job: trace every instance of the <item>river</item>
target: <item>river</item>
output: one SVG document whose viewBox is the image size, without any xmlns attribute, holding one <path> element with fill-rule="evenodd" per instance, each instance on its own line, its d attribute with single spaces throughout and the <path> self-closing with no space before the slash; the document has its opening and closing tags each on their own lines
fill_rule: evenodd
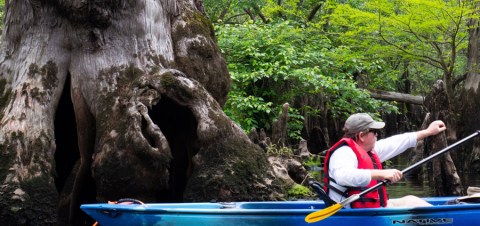
<svg viewBox="0 0 480 226">
<path fill-rule="evenodd" d="M 430 182 L 426 173 L 424 173 L 422 178 L 418 180 L 410 178 L 406 174 L 404 179 L 394 184 L 388 185 L 387 189 L 390 198 L 396 198 L 401 197 L 407 195 L 415 195 L 421 197 L 426 197 L 435 195 L 433 187 L 430 184 Z M 469 186 L 476 187 L 480 187 L 480 174 L 473 172 L 459 172 L 459 175 L 462 179 L 462 184 L 464 188 L 464 193 L 466 190 Z M 401 155 L 392 160 L 392 165 L 388 168 L 395 168 L 400 170 L 404 169 L 408 167 L 407 163 L 407 158 Z"/>
</svg>

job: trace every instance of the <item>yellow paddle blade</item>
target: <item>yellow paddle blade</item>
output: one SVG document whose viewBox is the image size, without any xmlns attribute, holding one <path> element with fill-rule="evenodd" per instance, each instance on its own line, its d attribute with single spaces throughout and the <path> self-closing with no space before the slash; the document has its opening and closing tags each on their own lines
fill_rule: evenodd
<svg viewBox="0 0 480 226">
<path fill-rule="evenodd" d="M 308 223 L 312 223 L 323 220 L 324 219 L 334 214 L 339 211 L 342 207 L 343 206 L 339 203 L 337 203 L 327 208 L 311 213 L 306 216 L 305 221 Z"/>
</svg>

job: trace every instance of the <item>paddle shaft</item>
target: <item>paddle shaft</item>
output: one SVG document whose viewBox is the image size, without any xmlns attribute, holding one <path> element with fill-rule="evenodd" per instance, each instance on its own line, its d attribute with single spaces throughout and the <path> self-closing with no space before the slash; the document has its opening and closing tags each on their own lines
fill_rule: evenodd
<svg viewBox="0 0 480 226">
<path fill-rule="evenodd" d="M 406 174 L 422 165 L 423 164 L 445 153 L 471 139 L 479 135 L 480 135 L 480 130 L 477 130 L 476 132 L 466 137 L 459 141 L 458 141 L 451 145 L 439 151 L 420 161 L 401 171 L 403 173 L 401 174 Z M 363 191 L 363 192 L 359 193 L 359 197 L 360 197 L 368 193 L 377 189 L 381 186 L 389 182 L 388 180 L 385 180 L 381 182 L 370 188 Z"/>
</svg>

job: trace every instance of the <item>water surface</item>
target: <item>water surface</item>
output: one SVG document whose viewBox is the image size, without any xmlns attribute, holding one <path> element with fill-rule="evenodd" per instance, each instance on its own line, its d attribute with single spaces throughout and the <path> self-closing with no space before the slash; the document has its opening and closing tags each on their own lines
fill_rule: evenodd
<svg viewBox="0 0 480 226">
<path fill-rule="evenodd" d="M 390 198 L 395 198 L 402 197 L 406 195 L 415 195 L 420 197 L 424 197 L 435 196 L 434 190 L 429 180 L 427 173 L 426 172 L 418 179 L 409 177 L 408 175 L 405 175 L 405 178 L 398 182 L 394 184 L 388 185 L 387 189 Z M 464 193 L 469 186 L 476 187 L 480 187 L 480 175 L 475 172 L 465 172 L 458 172 L 462 182 Z M 392 160 L 392 165 L 388 168 L 395 168 L 399 170 L 403 170 L 409 166 L 407 156 L 401 155 Z M 428 162 L 423 169 L 424 171 L 428 170 Z"/>
</svg>

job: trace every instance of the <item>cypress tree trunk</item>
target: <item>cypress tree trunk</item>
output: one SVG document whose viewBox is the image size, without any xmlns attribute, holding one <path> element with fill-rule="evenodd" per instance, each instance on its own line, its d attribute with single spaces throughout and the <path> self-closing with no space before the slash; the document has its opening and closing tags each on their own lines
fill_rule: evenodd
<svg viewBox="0 0 480 226">
<path fill-rule="evenodd" d="M 465 81 L 464 89 L 459 93 L 457 101 L 457 109 L 460 109 L 460 116 L 463 120 L 459 120 L 459 132 L 460 136 L 466 136 L 480 129 L 480 121 L 477 120 L 480 113 L 480 91 L 479 93 L 480 79 L 479 69 L 480 61 L 480 46 L 478 45 L 480 38 L 480 33 L 479 22 L 475 19 L 471 19 L 470 22 L 468 54 L 467 69 L 467 77 Z M 459 153 L 460 160 L 463 164 L 465 171 L 473 171 L 480 172 L 480 139 L 476 138 L 474 142 L 466 145 L 464 149 L 466 151 Z"/>
<path fill-rule="evenodd" d="M 229 87 L 229 78 L 225 63 L 216 44 L 212 26 L 203 13 L 202 1 L 172 0 L 28 0 L 6 0 L 5 25 L 0 56 L 0 222 L 9 225 L 62 225 L 83 223 L 88 220 L 79 209 L 79 204 L 127 198 L 136 198 L 148 202 L 210 201 L 214 197 L 220 201 L 243 200 L 247 199 L 269 200 L 278 198 L 279 184 L 269 168 L 263 151 L 249 141 L 243 131 L 221 112 Z"/>
<path fill-rule="evenodd" d="M 457 196 L 465 194 L 462 183 L 450 153 L 446 153 L 439 158 L 432 161 L 432 166 L 433 166 L 429 175 L 434 188 L 435 194 L 437 196 Z M 425 99 L 426 106 L 429 111 L 429 113 L 422 126 L 426 127 L 432 122 L 436 120 L 441 120 L 445 122 L 448 128 L 450 128 L 448 123 L 453 121 L 454 115 L 451 109 L 451 104 L 447 97 L 448 95 L 445 83 L 441 80 L 438 80 L 434 85 L 432 89 Z M 428 140 L 422 144 L 425 149 L 427 155 L 429 156 L 442 149 L 448 146 L 447 141 L 447 130 L 446 132 L 426 139 Z"/>
</svg>

